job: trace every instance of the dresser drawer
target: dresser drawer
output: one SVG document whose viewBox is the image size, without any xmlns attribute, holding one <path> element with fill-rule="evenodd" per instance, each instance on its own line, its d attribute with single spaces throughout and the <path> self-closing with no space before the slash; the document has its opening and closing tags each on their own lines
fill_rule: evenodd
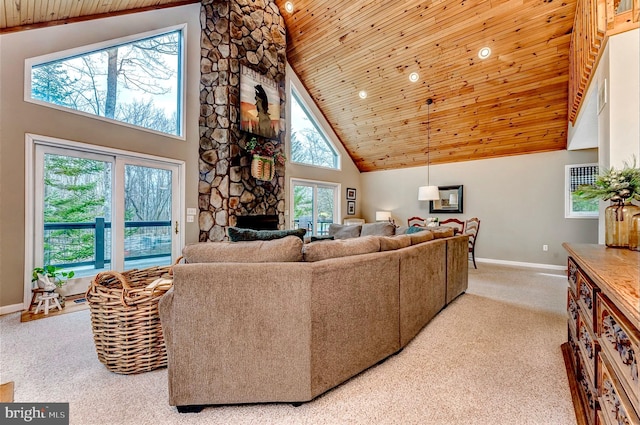
<svg viewBox="0 0 640 425">
<path fill-rule="evenodd" d="M 568 320 L 569 324 L 573 329 L 575 335 L 577 331 L 578 316 L 579 314 L 579 308 L 577 302 L 575 298 L 575 294 L 569 289 L 567 291 L 567 308 Z"/>
<path fill-rule="evenodd" d="M 584 276 L 582 272 L 578 269 L 577 276 L 577 291 L 578 303 L 585 313 L 586 317 L 593 318 L 588 325 L 593 333 L 595 325 L 593 322 L 595 305 L 595 298 L 596 294 L 599 290 L 588 278 Z"/>
<path fill-rule="evenodd" d="M 578 268 L 578 267 L 571 257 L 568 257 L 567 277 L 568 277 L 569 286 L 572 290 L 575 296 L 576 293 Z"/>
<path fill-rule="evenodd" d="M 579 395 L 587 415 L 587 420 L 590 425 L 595 425 L 596 421 L 597 399 L 597 393 L 592 381 L 590 381 L 581 361 L 579 359 L 578 364 L 578 379 Z"/>
<path fill-rule="evenodd" d="M 583 313 L 580 309 L 577 331 L 578 344 L 584 364 L 584 367 L 588 374 L 591 383 L 595 386 L 595 381 L 596 373 L 595 369 L 596 361 L 596 356 L 599 350 L 599 346 L 594 333 L 593 334 L 588 324 L 590 320 L 584 317 Z"/>
<path fill-rule="evenodd" d="M 596 331 L 602 347 L 611 363 L 613 371 L 617 373 L 619 380 L 626 391 L 629 399 L 637 411 L 640 411 L 640 384 L 638 378 L 638 361 L 637 357 L 640 352 L 640 334 L 638 330 L 611 302 L 604 294 L 598 294 L 596 303 L 597 315 Z"/>
<path fill-rule="evenodd" d="M 611 365 L 608 361 L 606 356 L 601 353 L 598 356 L 598 383 L 599 405 L 605 424 L 610 425 L 640 425 L 640 420 L 625 392 L 612 370 Z"/>
<path fill-rule="evenodd" d="M 576 333 L 576 329 L 568 325 L 568 343 L 571 350 L 571 358 L 573 370 L 576 375 L 578 374 L 578 365 L 577 360 L 580 355 L 580 349 L 578 345 L 578 341 Z"/>
</svg>

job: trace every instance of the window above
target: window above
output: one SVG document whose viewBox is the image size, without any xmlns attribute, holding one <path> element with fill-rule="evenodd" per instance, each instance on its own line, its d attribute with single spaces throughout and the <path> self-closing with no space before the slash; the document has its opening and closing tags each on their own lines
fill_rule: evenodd
<svg viewBox="0 0 640 425">
<path fill-rule="evenodd" d="M 58 108 L 70 109 L 83 114 L 88 114 L 171 135 L 182 136 L 182 130 L 182 30 L 175 30 L 124 42 L 115 42 L 109 45 L 93 46 L 83 52 L 63 52 L 45 57 L 31 58 L 26 61 L 26 69 L 30 74 L 27 78 L 25 100 Z"/>
<path fill-rule="evenodd" d="M 599 214 L 599 201 L 596 199 L 586 200 L 578 197 L 575 193 L 578 188 L 583 185 L 590 185 L 594 184 L 599 173 L 599 168 L 597 164 L 582 164 L 578 165 L 565 165 L 565 218 L 598 218 Z"/>
<path fill-rule="evenodd" d="M 292 86 L 291 93 L 291 105 L 290 109 L 291 119 L 291 160 L 292 162 L 335 169 L 339 169 L 339 156 L 336 149 L 324 134 L 313 115 L 305 105 L 300 96 Z"/>
</svg>

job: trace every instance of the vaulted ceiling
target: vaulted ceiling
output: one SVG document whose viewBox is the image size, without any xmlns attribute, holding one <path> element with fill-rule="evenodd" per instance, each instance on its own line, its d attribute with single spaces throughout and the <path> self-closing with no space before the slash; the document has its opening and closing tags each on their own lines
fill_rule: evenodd
<svg viewBox="0 0 640 425">
<path fill-rule="evenodd" d="M 399 1 L 377 0 L 293 0 L 294 10 L 289 14 L 285 9 L 285 0 L 276 0 L 287 25 L 287 59 L 361 171 L 400 168 L 439 163 L 445 163 L 565 149 L 567 136 L 569 47 L 576 0 L 407 0 Z M 165 0 L 123 0 L 119 2 L 18 0 L 0 2 L 0 31 L 29 29 L 34 25 L 108 16 L 130 9 L 139 11 L 194 2 Z M 490 47 L 492 56 L 483 60 L 477 56 L 481 47 Z M 413 71 L 419 74 L 418 80 L 412 83 L 408 77 Z M 360 91 L 366 91 L 366 99 L 359 98 Z M 429 107 L 426 99 L 434 100 Z"/>
</svg>

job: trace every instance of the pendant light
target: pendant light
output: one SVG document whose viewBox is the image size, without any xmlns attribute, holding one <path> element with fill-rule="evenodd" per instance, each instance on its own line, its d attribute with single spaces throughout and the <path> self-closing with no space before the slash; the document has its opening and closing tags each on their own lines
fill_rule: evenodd
<svg viewBox="0 0 640 425">
<path fill-rule="evenodd" d="M 430 106 L 433 102 L 432 98 L 428 98 L 426 102 L 427 104 L 427 186 L 423 186 L 419 187 L 418 194 L 418 201 L 430 201 L 439 199 L 439 191 L 438 186 L 430 186 L 430 176 L 429 172 L 430 164 Z"/>
</svg>

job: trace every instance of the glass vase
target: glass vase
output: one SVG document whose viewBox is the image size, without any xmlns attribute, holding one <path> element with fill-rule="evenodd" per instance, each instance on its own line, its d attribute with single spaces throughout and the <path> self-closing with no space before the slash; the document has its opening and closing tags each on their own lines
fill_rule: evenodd
<svg viewBox="0 0 640 425">
<path fill-rule="evenodd" d="M 633 216 L 640 213 L 640 207 L 639 207 L 628 202 L 623 204 L 612 204 L 605 209 L 605 245 L 609 247 L 624 248 L 628 248 L 631 231 L 632 221 Z"/>
<path fill-rule="evenodd" d="M 635 214 L 631 219 L 631 229 L 629 237 L 629 249 L 637 251 L 640 251 L 640 214 Z"/>
</svg>

